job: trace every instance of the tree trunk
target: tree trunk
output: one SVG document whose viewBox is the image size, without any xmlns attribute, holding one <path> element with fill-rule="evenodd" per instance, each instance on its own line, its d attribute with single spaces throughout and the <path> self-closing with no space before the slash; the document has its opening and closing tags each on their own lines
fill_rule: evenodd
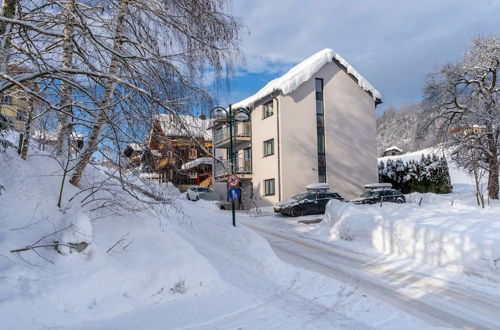
<svg viewBox="0 0 500 330">
<path fill-rule="evenodd" d="M 67 82 L 62 82 L 60 105 L 61 109 L 58 114 L 58 140 L 56 148 L 56 153 L 58 156 L 69 155 L 70 141 L 73 129 L 71 119 L 72 121 L 72 108 L 71 104 L 72 100 L 72 90 Z M 66 5 L 64 10 L 65 24 L 63 32 L 64 36 L 63 43 L 63 57 L 62 68 L 71 68 L 73 65 L 73 58 L 74 46 L 72 36 L 73 38 L 74 24 L 74 15 L 76 7 L 75 0 L 71 0 Z"/>
<path fill-rule="evenodd" d="M 88 164 L 92 155 L 96 149 L 99 142 L 100 136 L 105 123 L 108 119 L 108 113 L 116 85 L 112 79 L 108 79 L 105 85 L 102 105 L 102 109 L 97 117 L 91 132 L 88 143 L 82 153 L 82 157 L 77 165 L 70 181 L 73 185 L 78 186 L 83 172 Z M 113 47 L 113 52 L 110 63 L 108 76 L 114 76 L 117 74 L 119 67 L 119 55 L 116 54 L 122 54 L 123 37 L 125 22 L 129 0 L 120 0 L 120 5 L 116 23 Z"/>
<path fill-rule="evenodd" d="M 7 72 L 8 68 L 8 58 L 9 50 L 8 52 L 11 36 L 12 24 L 4 22 L 0 22 L 0 72 Z M 2 16 L 8 18 L 14 18 L 18 0 L 3 0 L 2 12 Z"/>
<path fill-rule="evenodd" d="M 499 199 L 499 167 L 497 151 L 496 152 L 496 147 L 492 150 L 489 151 L 493 154 L 489 159 L 489 165 L 488 186 L 488 195 L 489 199 Z"/>
<path fill-rule="evenodd" d="M 26 160 L 28 152 L 30 140 L 31 138 L 31 127 L 34 115 L 34 103 L 32 98 L 28 98 L 28 116 L 27 120 L 25 124 L 25 128 L 24 135 L 22 143 L 21 151 L 21 155 L 22 159 Z"/>
</svg>

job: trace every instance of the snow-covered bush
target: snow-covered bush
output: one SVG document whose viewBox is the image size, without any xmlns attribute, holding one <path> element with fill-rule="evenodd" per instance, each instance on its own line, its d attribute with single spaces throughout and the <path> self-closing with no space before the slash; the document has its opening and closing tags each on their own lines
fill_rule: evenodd
<svg viewBox="0 0 500 330">
<path fill-rule="evenodd" d="M 395 161 L 390 159 L 385 164 L 382 160 L 379 164 L 379 182 L 390 183 L 397 189 L 406 194 L 413 192 L 419 192 L 424 193 L 428 192 L 437 193 L 450 193 L 452 189 L 451 181 L 447 162 L 445 157 L 438 157 L 434 154 L 430 155 L 422 156 L 420 161 L 411 160 L 406 163 L 399 159 Z"/>
</svg>

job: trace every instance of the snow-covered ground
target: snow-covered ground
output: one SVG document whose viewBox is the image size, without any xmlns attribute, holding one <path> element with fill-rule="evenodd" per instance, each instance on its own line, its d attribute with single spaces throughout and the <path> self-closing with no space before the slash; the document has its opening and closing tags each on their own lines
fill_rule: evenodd
<svg viewBox="0 0 500 330">
<path fill-rule="evenodd" d="M 0 284 L 0 329 L 214 329 L 248 328 L 253 329 L 362 329 L 373 328 L 396 329 L 407 327 L 416 329 L 429 328 L 429 323 L 380 300 L 361 290 L 323 275 L 295 267 L 280 260 L 263 237 L 244 226 L 231 227 L 230 213 L 218 210 L 211 202 L 200 201 L 196 203 L 185 200 L 172 187 L 159 185 L 157 189 L 172 200 L 172 206 L 136 212 L 100 209 L 94 210 L 96 203 L 88 203 L 87 195 L 66 182 L 61 209 L 56 206 L 62 176 L 60 166 L 50 157 L 33 155 L 26 161 L 20 160 L 12 149 L 0 161 L 0 182 L 5 188 L 0 199 Z M 110 184 L 109 191 L 132 207 L 134 200 Z M 86 172 L 85 185 L 103 178 L 103 173 L 97 169 Z M 79 254 L 64 243 L 86 242 L 90 245 Z M 52 246 L 55 240 L 62 244 L 58 251 Z M 34 245 L 32 250 L 10 252 Z M 253 219 L 249 214 L 242 214 L 242 218 Z"/>
<path fill-rule="evenodd" d="M 61 169 L 54 160 L 45 156 L 31 156 L 27 161 L 19 160 L 13 151 L 0 158 L 0 182 L 5 188 L 0 199 L 0 313 L 0 329 L 297 329 L 422 329 L 462 324 L 462 313 L 465 325 L 489 327 L 497 321 L 494 311 L 500 303 L 497 293 L 498 267 L 500 205 L 495 204 L 483 210 L 475 206 L 470 186 L 457 186 L 453 194 L 441 196 L 427 194 L 409 196 L 410 201 L 423 200 L 422 204 L 359 206 L 332 202 L 322 222 L 307 224 L 297 220 L 321 220 L 320 216 L 284 218 L 265 208 L 259 217 L 251 212 L 238 212 L 238 227 L 231 227 L 230 212 L 218 210 L 214 203 L 206 201 L 190 202 L 168 185 L 159 185 L 154 188 L 173 203 L 168 207 L 152 207 L 144 211 L 117 213 L 95 208 L 96 203 L 84 203 L 85 193 L 66 183 L 61 210 L 56 205 L 61 179 Z M 458 288 L 465 285 L 472 302 L 489 311 L 485 317 L 466 315 L 475 313 L 474 308 L 454 309 L 429 292 L 422 298 L 423 283 L 444 298 L 466 294 Z M 58 253 L 52 246 L 14 253 L 10 251 L 32 245 L 52 244 L 55 240 L 62 242 L 86 241 L 90 245 L 80 254 L 63 246 Z M 87 172 L 86 186 L 104 176 L 99 169 Z M 136 202 L 111 185 L 109 190 L 131 206 Z M 478 296 L 492 288 L 488 301 L 477 302 Z M 411 279 L 411 289 L 405 284 Z"/>
</svg>

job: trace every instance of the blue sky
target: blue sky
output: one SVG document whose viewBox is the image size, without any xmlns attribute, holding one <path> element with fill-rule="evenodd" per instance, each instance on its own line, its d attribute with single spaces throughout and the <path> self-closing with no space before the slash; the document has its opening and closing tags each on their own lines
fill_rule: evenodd
<svg viewBox="0 0 500 330">
<path fill-rule="evenodd" d="M 500 34 L 500 0 L 426 0 L 412 1 L 390 0 L 317 0 L 313 1 L 293 0 L 234 0 L 229 12 L 240 18 L 245 27 L 242 39 L 242 47 L 245 64 L 238 68 L 236 76 L 230 81 L 230 90 L 219 92 L 219 104 L 224 105 L 236 102 L 254 93 L 270 80 L 277 77 L 302 60 L 324 48 L 332 48 L 342 56 L 382 93 L 384 103 L 379 106 L 379 113 L 389 107 L 420 100 L 426 76 L 439 65 L 459 59 L 472 38 L 482 35 Z"/>
</svg>

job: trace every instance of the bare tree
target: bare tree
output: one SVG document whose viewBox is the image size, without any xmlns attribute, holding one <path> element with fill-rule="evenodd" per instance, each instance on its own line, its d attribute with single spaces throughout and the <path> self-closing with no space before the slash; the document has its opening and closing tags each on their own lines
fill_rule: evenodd
<svg viewBox="0 0 500 330">
<path fill-rule="evenodd" d="M 488 195 L 490 199 L 499 199 L 499 165 L 500 103 L 500 84 L 498 80 L 500 69 L 500 37 L 493 36 L 485 38 L 478 38 L 473 41 L 469 49 L 465 54 L 463 60 L 458 63 L 441 66 L 430 76 L 425 91 L 425 97 L 426 111 L 434 115 L 433 120 L 441 120 L 440 126 L 443 141 L 452 149 L 459 150 L 454 154 L 458 157 L 478 157 L 475 161 L 468 164 L 477 164 L 482 158 L 487 165 L 488 179 Z M 460 152 L 463 150 L 472 148 L 474 152 Z"/>
</svg>

